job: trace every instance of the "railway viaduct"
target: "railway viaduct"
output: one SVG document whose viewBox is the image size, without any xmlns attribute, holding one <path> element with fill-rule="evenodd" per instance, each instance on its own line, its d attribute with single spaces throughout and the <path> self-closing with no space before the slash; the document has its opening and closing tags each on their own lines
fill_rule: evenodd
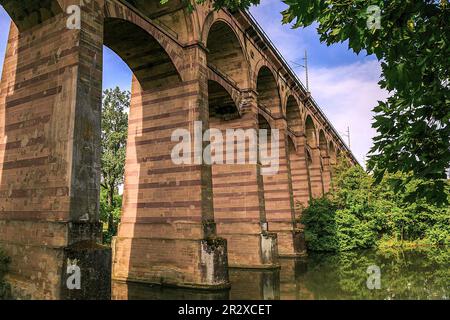
<svg viewBox="0 0 450 320">
<path fill-rule="evenodd" d="M 210 2 L 198 6 L 191 13 L 180 0 L 172 0 L 161 6 L 158 0 L 59 0 L 25 1 L 0 0 L 12 20 L 0 88 L 0 245 L 12 259 L 10 280 L 15 295 L 22 298 L 49 299 L 106 298 L 110 293 L 111 273 L 113 279 L 208 289 L 219 289 L 228 287 L 228 267 L 257 268 L 276 268 L 278 257 L 293 257 L 305 254 L 297 202 L 306 205 L 310 197 L 318 197 L 330 188 L 333 166 L 339 153 L 352 162 L 356 161 L 324 114 L 251 16 L 247 12 L 214 11 Z M 100 246 L 101 228 L 99 221 L 100 151 L 102 78 L 102 57 L 104 44 L 119 55 L 133 72 L 122 221 L 112 249 Z M 202 163 L 176 165 L 171 159 L 172 131 L 183 128 L 194 134 L 196 121 L 203 122 L 203 128 L 278 129 L 280 133 L 280 162 L 278 174 L 261 175 L 262 163 L 214 165 Z M 68 267 L 77 264 L 81 273 L 81 290 L 71 290 L 67 287 Z"/>
</svg>

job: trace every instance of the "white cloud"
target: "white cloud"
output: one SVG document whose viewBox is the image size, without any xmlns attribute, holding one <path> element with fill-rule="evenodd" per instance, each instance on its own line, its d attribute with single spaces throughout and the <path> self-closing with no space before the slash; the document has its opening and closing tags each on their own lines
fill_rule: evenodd
<svg viewBox="0 0 450 320">
<path fill-rule="evenodd" d="M 282 16 L 281 12 L 289 6 L 278 0 L 265 0 L 267 1 L 262 1 L 260 5 L 252 7 L 250 11 L 264 31 L 268 33 L 270 39 L 274 44 L 276 48 L 281 49 L 284 57 L 287 61 L 299 61 L 303 58 L 304 52 L 308 45 L 307 41 L 310 34 L 302 28 L 302 33 L 298 32 L 289 25 L 282 25 Z"/>
<path fill-rule="evenodd" d="M 364 62 L 357 62 L 349 65 L 323 68 L 314 68 L 310 70 L 310 83 L 311 91 L 313 96 L 337 130 L 342 133 L 346 132 L 348 126 L 350 127 L 351 143 L 351 148 L 360 163 L 364 165 L 367 154 L 372 145 L 372 139 L 376 132 L 371 126 L 373 116 L 372 109 L 377 105 L 377 101 L 386 99 L 388 93 L 380 88 L 378 84 L 381 70 L 379 62 L 375 60 L 371 60 Z"/>
</svg>

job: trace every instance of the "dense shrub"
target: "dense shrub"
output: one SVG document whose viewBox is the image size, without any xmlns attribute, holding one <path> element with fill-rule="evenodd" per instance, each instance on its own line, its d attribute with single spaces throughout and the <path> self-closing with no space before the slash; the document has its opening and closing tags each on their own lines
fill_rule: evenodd
<svg viewBox="0 0 450 320">
<path fill-rule="evenodd" d="M 305 237 L 309 249 L 320 251 L 337 251 L 339 247 L 339 243 L 337 235 L 337 227 L 336 216 L 337 207 L 334 202 L 326 197 L 312 200 L 308 209 L 305 210 L 302 219 L 302 223 L 306 226 L 305 231 Z"/>
<path fill-rule="evenodd" d="M 412 242 L 435 245 L 450 245 L 450 208 L 444 204 L 431 203 L 425 198 L 417 198 L 417 189 L 422 187 L 426 181 L 411 178 L 403 174 L 386 174 L 384 179 L 379 184 L 375 184 L 373 178 L 360 167 L 351 167 L 344 161 L 340 161 L 334 172 L 333 188 L 330 193 L 319 199 L 312 200 L 308 208 L 304 209 L 301 220 L 305 227 L 305 236 L 309 250 L 317 251 L 344 251 L 354 249 L 375 247 L 382 242 L 388 241 L 393 244 L 401 244 L 405 242 Z M 449 187 L 447 183 L 447 190 L 450 199 Z M 399 190 L 398 185 L 404 186 Z"/>
</svg>

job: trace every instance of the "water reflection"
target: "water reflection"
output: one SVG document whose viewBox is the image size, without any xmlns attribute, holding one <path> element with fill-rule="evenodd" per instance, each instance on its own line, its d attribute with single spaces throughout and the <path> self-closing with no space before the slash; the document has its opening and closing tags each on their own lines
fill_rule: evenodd
<svg viewBox="0 0 450 320">
<path fill-rule="evenodd" d="M 280 300 L 280 269 L 260 270 L 232 269 L 229 271 L 231 284 L 230 299 L 233 300 Z"/>
<path fill-rule="evenodd" d="M 112 299 L 115 300 L 230 300 L 229 290 L 219 291 L 193 290 L 191 289 L 185 289 L 166 287 L 162 287 L 158 285 L 152 285 L 136 283 L 129 283 L 113 281 L 112 286 Z"/>
<path fill-rule="evenodd" d="M 302 284 L 302 277 L 307 271 L 307 258 L 300 259 L 280 259 L 279 261 L 281 265 L 280 280 L 280 296 L 281 300 L 292 300 L 311 299 L 313 298 L 312 293 L 305 288 Z"/>
<path fill-rule="evenodd" d="M 301 275 L 299 281 L 306 288 L 313 294 L 312 299 L 375 299 L 379 300 L 408 299 L 450 299 L 450 248 L 440 249 L 421 248 L 412 250 L 395 250 L 352 252 L 335 255 L 319 254 L 308 256 L 307 271 Z M 381 290 L 369 290 L 367 286 L 368 273 L 367 268 L 372 265 L 377 265 L 381 271 Z M 300 294 L 298 299 L 309 299 L 309 295 Z"/>
<path fill-rule="evenodd" d="M 310 254 L 307 258 L 297 259 L 280 259 L 281 269 L 277 270 L 254 270 L 234 269 L 230 270 L 231 291 L 210 292 L 152 286 L 137 284 L 113 283 L 113 299 L 163 299 L 264 300 L 280 299 L 284 300 L 339 299 L 450 299 L 450 249 L 423 249 L 351 252 L 338 254 Z M 369 290 L 366 284 L 368 276 L 367 268 L 373 264 L 381 268 L 381 290 Z"/>
</svg>

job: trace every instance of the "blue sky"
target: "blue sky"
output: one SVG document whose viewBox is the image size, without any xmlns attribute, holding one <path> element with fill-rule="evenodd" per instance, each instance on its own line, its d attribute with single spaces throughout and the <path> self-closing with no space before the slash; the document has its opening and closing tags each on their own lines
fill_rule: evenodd
<svg viewBox="0 0 450 320">
<path fill-rule="evenodd" d="M 377 84 L 380 74 L 380 66 L 376 59 L 363 53 L 357 55 L 349 51 L 346 43 L 335 45 L 328 47 L 320 42 L 319 37 L 314 26 L 303 29 L 293 29 L 289 26 L 281 24 L 281 12 L 287 6 L 279 0 L 262 0 L 260 5 L 251 9 L 253 15 L 275 45 L 298 74 L 299 78 L 305 81 L 304 68 L 295 67 L 295 63 L 303 64 L 304 51 L 308 50 L 310 82 L 310 89 L 313 96 L 338 131 L 344 134 L 350 126 L 351 138 L 351 149 L 362 165 L 365 161 L 365 157 L 372 144 L 371 138 L 376 134 L 371 127 L 372 111 L 378 100 L 386 99 L 387 93 L 379 88 Z M 129 90 L 131 82 L 131 72 L 125 63 L 109 49 L 105 47 L 104 59 L 103 87 L 108 88 L 117 86 Z M 10 21 L 9 17 L 0 5 L 0 72 L 2 68 Z"/>
</svg>

